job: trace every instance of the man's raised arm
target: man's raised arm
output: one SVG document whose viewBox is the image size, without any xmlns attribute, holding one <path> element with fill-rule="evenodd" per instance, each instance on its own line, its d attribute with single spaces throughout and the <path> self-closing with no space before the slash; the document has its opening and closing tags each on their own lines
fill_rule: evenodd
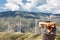
<svg viewBox="0 0 60 40">
<path fill-rule="evenodd" d="M 39 22 L 39 27 L 43 27 L 41 26 L 46 25 L 46 23 L 44 22 Z"/>
</svg>

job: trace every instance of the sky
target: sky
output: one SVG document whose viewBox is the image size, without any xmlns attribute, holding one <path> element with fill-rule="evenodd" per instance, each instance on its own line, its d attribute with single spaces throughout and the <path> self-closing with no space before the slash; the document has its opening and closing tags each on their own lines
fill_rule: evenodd
<svg viewBox="0 0 60 40">
<path fill-rule="evenodd" d="M 0 12 L 7 11 L 22 11 L 35 12 L 43 12 L 47 13 L 60 14 L 60 0 L 0 0 Z"/>
</svg>

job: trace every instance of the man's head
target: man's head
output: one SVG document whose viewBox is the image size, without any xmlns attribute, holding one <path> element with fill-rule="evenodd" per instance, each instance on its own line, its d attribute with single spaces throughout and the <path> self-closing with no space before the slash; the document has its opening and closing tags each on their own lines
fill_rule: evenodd
<svg viewBox="0 0 60 40">
<path fill-rule="evenodd" d="M 44 21 L 47 23 L 52 22 L 50 21 Z"/>
</svg>

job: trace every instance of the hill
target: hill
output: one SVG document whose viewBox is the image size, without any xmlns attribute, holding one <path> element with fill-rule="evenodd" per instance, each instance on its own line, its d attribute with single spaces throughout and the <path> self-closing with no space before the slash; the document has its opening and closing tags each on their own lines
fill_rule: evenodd
<svg viewBox="0 0 60 40">
<path fill-rule="evenodd" d="M 4 12 L 0 12 L 0 17 L 6 17 L 4 18 L 11 17 L 16 17 L 18 14 L 20 17 L 29 18 L 34 18 L 39 19 L 40 17 L 40 15 L 48 16 L 52 14 L 51 13 L 47 13 L 39 12 L 30 12 L 18 11 L 6 11 Z"/>
<path fill-rule="evenodd" d="M 38 24 L 40 21 L 47 21 L 48 19 L 51 16 L 52 19 L 51 21 L 58 23 L 58 24 L 60 24 L 60 17 L 59 16 L 57 16 L 57 14 L 52 14 L 52 13 L 43 13 L 43 12 L 23 12 L 23 11 L 5 11 L 5 12 L 0 12 L 0 32 L 23 32 L 23 33 L 30 32 L 31 33 L 32 32 L 32 33 L 35 33 L 36 32 L 36 33 L 41 33 L 39 32 Z M 60 31 L 59 31 L 60 29 L 59 29 L 60 27 L 59 27 L 60 25 L 58 27 L 58 31 L 57 32 L 60 33 Z M 35 29 L 35 28 L 37 28 Z M 32 31 L 32 30 L 34 30 Z M 51 15 L 52 15 L 52 16 Z"/>
</svg>

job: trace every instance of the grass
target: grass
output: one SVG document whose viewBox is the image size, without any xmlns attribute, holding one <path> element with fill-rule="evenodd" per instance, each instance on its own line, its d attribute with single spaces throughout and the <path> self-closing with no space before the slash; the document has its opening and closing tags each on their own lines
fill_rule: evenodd
<svg viewBox="0 0 60 40">
<path fill-rule="evenodd" d="M 33 34 L 28 33 L 30 34 L 26 33 L 13 32 L 8 33 L 4 32 L 0 32 L 0 40 L 36 40 L 41 39 L 41 38 L 40 34 L 34 34 L 32 33 Z M 57 40 L 60 40 L 60 36 L 58 34 L 56 37 Z"/>
<path fill-rule="evenodd" d="M 60 40 L 60 35 L 56 35 L 56 39 L 59 40 Z"/>
<path fill-rule="evenodd" d="M 41 37 L 40 36 L 39 34 L 33 34 L 23 33 L 13 32 L 9 33 L 4 32 L 0 33 L 0 40 L 35 40 Z"/>
</svg>

